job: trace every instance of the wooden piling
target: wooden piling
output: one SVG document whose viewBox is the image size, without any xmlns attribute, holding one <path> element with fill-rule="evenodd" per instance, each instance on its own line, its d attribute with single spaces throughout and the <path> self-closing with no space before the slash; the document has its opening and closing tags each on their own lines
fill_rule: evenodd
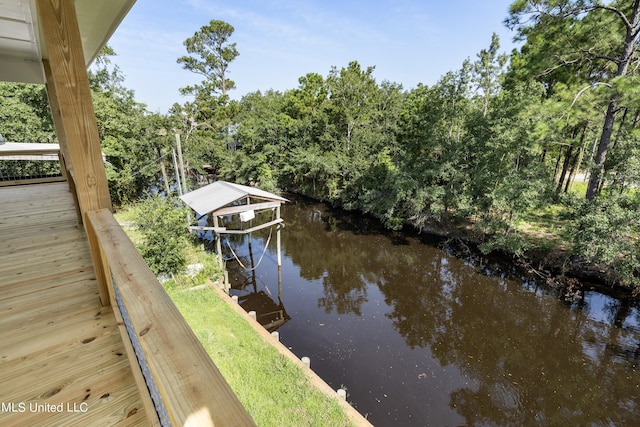
<svg viewBox="0 0 640 427">
<path fill-rule="evenodd" d="M 281 224 L 277 224 L 277 231 L 276 235 L 277 241 L 277 263 L 278 267 L 281 267 L 282 263 L 281 258 Z M 281 218 L 281 211 L 280 206 L 279 204 L 276 208 L 276 220 L 280 220 Z"/>
<path fill-rule="evenodd" d="M 222 271 L 223 267 L 223 261 L 221 247 L 221 235 L 219 232 L 215 232 L 216 242 L 216 248 L 219 267 Z M 219 228 L 219 223 L 217 215 L 213 215 L 213 220 L 214 226 L 215 228 Z"/>
<path fill-rule="evenodd" d="M 306 367 L 309 368 L 310 368 L 310 358 L 306 356 L 305 356 L 301 358 L 301 360 Z"/>
</svg>

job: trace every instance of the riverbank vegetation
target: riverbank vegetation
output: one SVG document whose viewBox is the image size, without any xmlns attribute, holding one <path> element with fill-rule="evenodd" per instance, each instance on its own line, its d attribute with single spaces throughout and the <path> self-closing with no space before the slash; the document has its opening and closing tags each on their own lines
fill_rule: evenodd
<svg viewBox="0 0 640 427">
<path fill-rule="evenodd" d="M 639 137 L 640 111 L 639 72 L 640 2 L 619 0 L 604 3 L 594 0 L 514 0 L 505 19 L 521 46 L 509 54 L 501 52 L 497 35 L 487 40 L 487 47 L 433 84 L 404 89 L 400 84 L 374 78 L 375 67 L 354 61 L 325 70 L 313 70 L 299 78 L 299 86 L 283 92 L 261 90 L 233 101 L 229 95 L 236 85 L 227 77 L 237 55 L 231 24 L 213 20 L 184 42 L 187 54 L 177 59 L 186 71 L 201 74 L 203 83 L 182 89 L 193 100 L 175 105 L 167 115 L 150 114 L 122 84 L 122 77 L 107 51 L 94 66 L 91 77 L 103 149 L 110 163 L 108 173 L 113 200 L 117 204 L 136 199 L 150 185 L 161 186 L 161 165 L 168 163 L 174 138 L 161 129 L 181 132 L 185 159 L 192 176 L 208 175 L 266 189 L 297 192 L 379 218 L 387 227 L 397 229 L 408 223 L 424 231 L 463 237 L 486 253 L 498 251 L 530 262 L 528 266 L 559 276 L 589 271 L 606 283 L 640 291 L 640 150 Z M 2 89 L 2 132 L 8 139 L 50 140 L 51 123 L 40 107 L 43 97 L 22 86 Z M 30 119 L 21 121 L 8 117 L 7 105 Z"/>
<path fill-rule="evenodd" d="M 215 255 L 200 249 L 195 243 L 183 241 L 179 247 L 172 247 L 172 260 L 178 259 L 185 260 L 181 267 L 165 262 L 157 263 L 154 248 L 164 248 L 157 240 L 149 241 L 145 230 L 149 222 L 153 222 L 155 232 L 166 239 L 178 241 L 185 237 L 186 218 L 166 211 L 174 206 L 173 201 L 156 197 L 149 197 L 134 206 L 126 206 L 115 215 L 118 221 L 125 226 L 126 232 L 155 271 L 168 277 L 163 286 L 216 365 L 254 420 L 258 425 L 275 427 L 316 425 L 349 426 L 353 424 L 335 399 L 326 395 L 312 384 L 301 368 L 279 353 L 277 349 L 267 342 L 223 299 L 210 288 L 223 279 Z M 184 263 L 202 266 L 190 273 L 186 271 Z M 173 228 L 176 223 L 181 223 L 181 229 Z M 162 218 L 167 213 L 170 219 Z"/>
</svg>

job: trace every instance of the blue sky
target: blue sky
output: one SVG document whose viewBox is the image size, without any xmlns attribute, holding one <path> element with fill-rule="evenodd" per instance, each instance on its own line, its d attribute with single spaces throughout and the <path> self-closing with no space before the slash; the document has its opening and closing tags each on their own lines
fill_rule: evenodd
<svg viewBox="0 0 640 427">
<path fill-rule="evenodd" d="M 474 59 L 480 50 L 488 47 L 494 31 L 500 36 L 502 51 L 511 51 L 513 34 L 502 23 L 512 0 L 380 0 L 358 1 L 311 0 L 307 1 L 279 0 L 138 0 L 109 42 L 118 55 L 113 60 L 126 76 L 125 85 L 135 91 L 137 101 L 147 104 L 151 111 L 165 113 L 175 101 L 181 103 L 187 100 L 179 94 L 178 88 L 201 81 L 200 76 L 182 69 L 175 59 L 187 53 L 182 42 L 213 19 L 224 20 L 235 27 L 232 41 L 236 43 L 240 55 L 230 66 L 230 76 L 238 86 L 231 95 L 235 100 L 252 91 L 273 89 L 281 91 L 298 87 L 298 78 L 312 71 L 327 76 L 332 66 L 343 67 L 355 59 L 364 67 L 375 66 L 374 76 L 378 82 L 386 80 L 402 84 L 406 90 L 420 83 L 432 85 L 446 72 L 459 69 L 465 58 Z"/>
</svg>

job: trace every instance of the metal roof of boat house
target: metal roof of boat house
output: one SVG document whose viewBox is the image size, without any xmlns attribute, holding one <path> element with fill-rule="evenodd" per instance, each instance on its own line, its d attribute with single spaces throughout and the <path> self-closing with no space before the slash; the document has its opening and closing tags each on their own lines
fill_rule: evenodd
<svg viewBox="0 0 640 427">
<path fill-rule="evenodd" d="M 217 181 L 208 185 L 183 195 L 179 198 L 199 215 L 204 215 L 222 208 L 247 197 L 251 197 L 268 201 L 283 202 L 287 202 L 287 199 L 272 193 L 253 187 L 222 181 Z"/>
</svg>

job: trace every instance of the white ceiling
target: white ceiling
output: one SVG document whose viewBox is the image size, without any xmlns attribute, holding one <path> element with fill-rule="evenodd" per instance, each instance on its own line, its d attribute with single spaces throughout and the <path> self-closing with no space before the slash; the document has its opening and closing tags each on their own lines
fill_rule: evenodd
<svg viewBox="0 0 640 427">
<path fill-rule="evenodd" d="M 45 83 L 41 60 L 47 58 L 40 31 L 35 0 L 0 0 L 0 81 L 6 81 L 30 83 Z M 106 43 L 136 0 L 75 0 L 75 5 L 83 46 L 85 61 L 88 66 Z"/>
</svg>

